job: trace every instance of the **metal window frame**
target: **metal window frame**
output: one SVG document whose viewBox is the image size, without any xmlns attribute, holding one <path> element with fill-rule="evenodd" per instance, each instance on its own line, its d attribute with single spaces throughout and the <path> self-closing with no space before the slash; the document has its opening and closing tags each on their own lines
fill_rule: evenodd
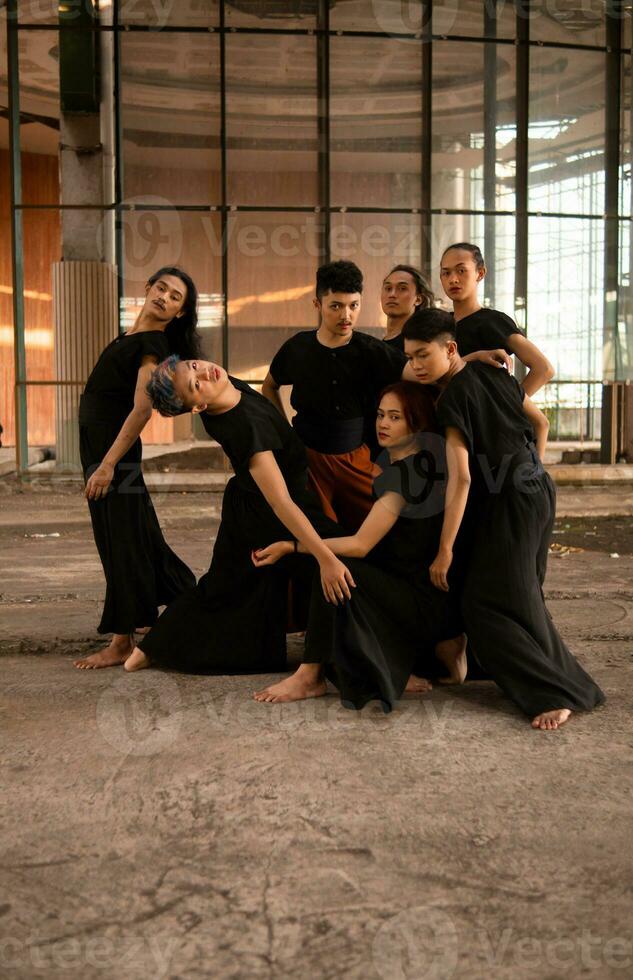
<svg viewBox="0 0 633 980">
<path fill-rule="evenodd" d="M 218 22 L 207 26 L 166 25 L 163 27 L 120 23 L 119 0 L 114 0 L 112 24 L 95 23 L 90 30 L 115 33 L 113 46 L 113 100 L 115 113 L 115 202 L 97 207 L 91 205 L 25 204 L 22 199 L 21 156 L 20 157 L 19 34 L 28 31 L 86 30 L 75 25 L 21 23 L 18 17 L 18 0 L 7 0 L 7 55 L 8 55 L 9 112 L 10 200 L 11 200 L 13 315 L 14 319 L 16 461 L 18 473 L 23 478 L 28 468 L 27 387 L 62 384 L 58 380 L 28 381 L 24 329 L 23 211 L 65 209 L 113 210 L 115 218 L 115 255 L 118 269 L 119 323 L 120 325 L 124 276 L 123 214 L 141 207 L 124 204 L 123 132 L 121 119 L 121 39 L 126 33 L 219 34 L 221 199 L 214 204 L 159 206 L 147 205 L 144 210 L 219 212 L 222 232 L 222 360 L 225 367 L 230 367 L 229 282 L 228 282 L 228 216 L 230 212 L 321 213 L 323 222 L 323 260 L 330 258 L 331 216 L 337 213 L 420 215 L 422 271 L 429 274 L 431 262 L 432 220 L 435 215 L 482 215 L 485 225 L 486 245 L 489 251 L 494 240 L 494 217 L 515 216 L 515 315 L 527 326 L 528 218 L 537 216 L 605 221 L 605 330 L 617 327 L 617 302 L 606 302 L 606 296 L 618 292 L 619 240 L 618 223 L 632 221 L 631 215 L 619 215 L 620 109 L 621 57 L 631 54 L 631 47 L 623 47 L 620 18 L 607 15 L 605 46 L 530 40 L 528 15 L 531 0 L 522 0 L 516 11 L 516 38 L 497 38 L 495 18 L 486 4 L 482 36 L 433 33 L 433 0 L 422 0 L 422 30 L 415 33 L 331 29 L 329 0 L 318 0 L 315 26 L 308 28 L 240 27 L 226 26 L 226 0 L 218 0 Z M 315 36 L 317 65 L 318 207 L 230 205 L 227 191 L 227 135 L 226 35 Z M 422 136 L 420 146 L 421 203 L 419 208 L 331 207 L 330 37 L 419 39 L 422 46 Z M 516 185 L 514 211 L 494 209 L 494 141 L 491 138 L 494 118 L 487 118 L 487 148 L 484 152 L 484 209 L 437 208 L 432 206 L 432 92 L 433 50 L 435 41 L 483 44 L 488 86 L 484 80 L 484 102 L 493 95 L 494 58 L 499 46 L 516 46 Z M 531 48 L 545 48 L 604 52 L 605 66 L 605 206 L 603 215 L 528 210 L 529 63 Z M 603 398 L 606 427 L 602 435 L 606 447 L 609 428 L 609 400 Z"/>
</svg>

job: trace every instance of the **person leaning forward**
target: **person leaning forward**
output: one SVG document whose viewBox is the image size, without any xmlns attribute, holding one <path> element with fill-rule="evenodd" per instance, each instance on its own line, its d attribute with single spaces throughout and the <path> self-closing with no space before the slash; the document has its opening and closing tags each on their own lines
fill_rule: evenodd
<svg viewBox="0 0 633 980">
<path fill-rule="evenodd" d="M 414 376 L 402 353 L 379 340 L 353 329 L 360 313 L 363 278 L 359 268 L 350 261 L 337 261 L 322 266 L 317 270 L 315 306 L 319 313 L 320 322 L 317 330 L 300 332 L 285 342 L 274 357 L 261 391 L 283 413 L 279 390 L 281 385 L 292 385 L 291 404 L 297 413 L 291 422 L 307 449 L 310 482 L 327 516 L 353 531 L 359 528 L 372 507 L 372 486 L 377 470 L 371 459 L 365 433 L 373 426 L 380 393 L 383 388 L 401 379 L 412 380 Z"/>
</svg>

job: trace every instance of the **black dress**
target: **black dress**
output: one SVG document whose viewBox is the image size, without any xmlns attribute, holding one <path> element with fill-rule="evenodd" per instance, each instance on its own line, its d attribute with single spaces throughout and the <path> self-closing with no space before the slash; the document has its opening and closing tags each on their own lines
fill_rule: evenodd
<svg viewBox="0 0 633 980">
<path fill-rule="evenodd" d="M 456 337 L 459 353 L 463 357 L 480 350 L 493 350 L 499 348 L 505 349 L 508 354 L 513 354 L 508 345 L 508 338 L 514 334 L 525 335 L 511 318 L 499 311 L 487 308 L 481 309 L 463 318 L 456 323 Z"/>
<path fill-rule="evenodd" d="M 158 608 L 195 583 L 194 575 L 165 542 L 141 472 L 142 443 L 139 437 L 116 466 L 110 490 L 103 498 L 88 501 L 95 541 L 106 577 L 106 596 L 98 633 L 130 634 L 138 627 L 151 625 L 157 620 Z M 133 407 L 138 372 L 146 355 L 155 356 L 159 361 L 170 355 L 167 340 L 161 331 L 146 331 L 121 336 L 106 347 L 90 375 L 80 402 L 79 417 L 81 462 L 86 481 L 99 465 L 115 440 L 125 419 Z"/>
<path fill-rule="evenodd" d="M 536 454 L 532 429 L 522 407 L 524 392 L 516 380 L 506 372 L 479 362 L 469 363 L 450 382 L 436 405 L 440 425 L 459 429 L 469 449 L 472 484 L 466 516 L 469 529 L 469 556 L 466 566 L 462 596 L 462 613 L 469 642 L 483 668 L 528 716 L 555 709 L 590 710 L 604 700 L 603 693 L 570 653 L 557 631 L 546 608 L 542 591 L 549 543 L 555 515 L 555 487 Z"/>
<path fill-rule="evenodd" d="M 249 461 L 255 453 L 272 450 L 291 495 L 321 536 L 331 537 L 345 533 L 341 527 L 324 517 L 314 496 L 307 488 L 307 461 L 304 446 L 287 421 L 271 403 L 243 382 L 231 377 L 232 384 L 241 391 L 240 403 L 221 415 L 200 414 L 207 433 L 221 444 L 235 471 L 224 492 L 221 520 L 209 569 L 196 586 L 179 597 L 163 612 L 156 625 L 139 645 L 153 664 L 192 673 L 227 674 L 274 672 L 286 670 L 286 632 L 289 578 L 303 568 L 311 578 L 313 567 L 309 556 L 290 556 L 271 566 L 258 569 L 252 564 L 250 552 L 276 541 L 288 539 L 288 531 L 275 515 L 250 474 Z"/>
<path fill-rule="evenodd" d="M 446 470 L 443 438 L 429 432 L 419 435 L 419 453 L 385 468 L 373 485 L 377 500 L 389 491 L 399 493 L 407 501 L 394 526 L 365 559 L 342 558 L 350 569 L 356 583 L 351 599 L 338 607 L 326 602 L 317 576 L 313 584 L 304 662 L 324 664 L 326 676 L 338 687 L 344 706 L 360 709 L 373 698 L 381 701 L 385 711 L 390 711 L 402 694 L 412 671 L 428 677 L 438 673 L 433 651 L 438 641 L 458 636 L 462 631 L 458 595 L 453 580 L 448 593 L 436 589 L 430 581 L 429 568 L 437 553 L 443 517 Z"/>
</svg>

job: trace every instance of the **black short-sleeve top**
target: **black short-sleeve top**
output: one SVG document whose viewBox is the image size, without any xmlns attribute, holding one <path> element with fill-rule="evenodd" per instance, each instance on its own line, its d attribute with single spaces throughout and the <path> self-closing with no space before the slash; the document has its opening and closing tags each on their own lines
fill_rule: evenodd
<svg viewBox="0 0 633 980">
<path fill-rule="evenodd" d="M 292 385 L 291 403 L 298 415 L 305 415 L 310 422 L 325 423 L 370 416 L 373 420 L 379 394 L 384 387 L 399 380 L 407 360 L 403 353 L 382 341 L 361 332 L 353 332 L 350 340 L 344 347 L 330 348 L 320 343 L 314 331 L 302 331 L 284 343 L 275 356 L 270 366 L 270 372 L 277 385 Z"/>
<path fill-rule="evenodd" d="M 463 357 L 480 350 L 492 350 L 500 348 L 505 349 L 507 353 L 513 354 L 508 345 L 508 338 L 513 334 L 525 335 L 510 317 L 499 311 L 486 308 L 481 309 L 463 318 L 456 323 L 456 336 L 459 353 Z"/>
<path fill-rule="evenodd" d="M 471 475 L 477 486 L 486 485 L 486 477 L 496 472 L 502 464 L 523 451 L 534 439 L 534 432 L 523 408 L 524 390 L 515 378 L 505 370 L 476 361 L 467 363 L 465 367 L 453 377 L 442 393 L 436 406 L 438 422 L 443 428 L 456 427 L 465 438 L 471 460 Z"/>
<path fill-rule="evenodd" d="M 431 564 L 437 553 L 442 526 L 447 478 L 447 472 L 444 437 L 434 433 L 422 433 L 417 436 L 418 449 L 416 453 L 398 461 L 385 466 L 373 484 L 374 498 L 379 499 L 389 492 L 396 493 L 404 499 L 404 505 L 395 524 L 371 552 L 369 558 L 400 575 L 417 575 Z"/>
<path fill-rule="evenodd" d="M 250 457 L 259 452 L 272 451 L 283 476 L 289 488 L 304 489 L 306 484 L 307 460 L 304 446 L 285 418 L 268 400 L 251 388 L 246 382 L 230 377 L 230 381 L 241 393 L 240 401 L 226 412 L 219 414 L 201 413 L 200 417 L 207 433 L 221 445 L 233 468 L 236 480 L 242 489 L 251 492 L 260 492 L 249 471 Z"/>
<path fill-rule="evenodd" d="M 104 349 L 90 375 L 86 384 L 80 410 L 79 421 L 87 422 L 104 413 L 110 418 L 124 419 L 133 408 L 138 372 L 145 356 L 153 356 L 158 363 L 170 355 L 170 351 L 167 339 L 162 331 L 141 331 L 122 335 L 114 340 Z"/>
<path fill-rule="evenodd" d="M 391 349 L 401 351 L 404 355 L 404 338 L 402 333 L 390 338 L 384 338 L 382 343 L 386 343 Z"/>
</svg>

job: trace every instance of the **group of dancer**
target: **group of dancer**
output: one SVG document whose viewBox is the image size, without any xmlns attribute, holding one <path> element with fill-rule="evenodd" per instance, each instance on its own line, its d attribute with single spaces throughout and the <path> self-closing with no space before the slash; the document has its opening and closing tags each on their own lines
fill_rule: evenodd
<svg viewBox="0 0 633 980">
<path fill-rule="evenodd" d="M 540 730 L 555 730 L 575 711 L 591 710 L 605 697 L 568 650 L 546 610 L 542 588 L 555 512 L 555 488 L 543 465 L 549 424 L 529 397 L 554 375 L 550 363 L 507 315 L 479 306 L 478 289 L 487 269 L 478 246 L 459 242 L 444 251 L 439 275 L 454 312 L 441 310 L 418 269 L 397 264 L 383 280 L 381 300 L 388 327 L 383 341 L 356 330 L 364 279 L 355 263 L 340 260 L 318 268 L 314 303 L 320 320 L 317 330 L 297 332 L 276 353 L 260 393 L 200 356 L 195 285 L 179 268 L 162 268 L 147 283 L 145 303 L 132 329 L 106 347 L 89 379 L 80 406 L 81 453 L 95 538 L 106 576 L 106 602 L 98 632 L 114 634 L 108 647 L 75 663 L 80 669 L 122 665 L 130 672 L 151 666 L 205 674 L 286 673 L 286 632 L 306 631 L 302 661 L 296 671 L 253 695 L 260 702 L 292 701 L 326 694 L 327 679 L 337 687 L 344 705 L 358 709 L 375 699 L 389 712 L 405 692 L 426 693 L 435 682 L 462 683 L 469 673 L 495 681 Z M 163 539 L 141 472 L 140 434 L 154 407 L 165 417 L 198 412 L 207 433 L 221 445 L 232 466 L 209 570 L 198 582 Z M 284 413 L 278 389 L 291 385 L 292 426 Z M 510 372 L 513 354 L 528 370 L 521 385 Z"/>
</svg>

